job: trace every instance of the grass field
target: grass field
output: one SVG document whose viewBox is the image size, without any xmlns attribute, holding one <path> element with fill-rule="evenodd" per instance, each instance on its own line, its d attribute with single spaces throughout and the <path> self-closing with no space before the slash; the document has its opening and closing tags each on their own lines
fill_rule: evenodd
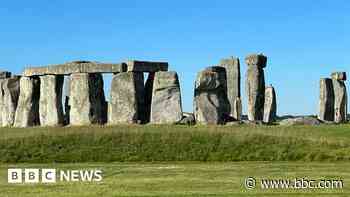
<svg viewBox="0 0 350 197">
<path fill-rule="evenodd" d="M 350 196 L 350 186 L 347 184 L 350 179 L 350 164 L 342 162 L 331 163 L 303 162 L 236 162 L 222 163 L 212 162 L 208 163 L 200 162 L 168 162 L 166 163 L 95 163 L 59 164 L 27 164 L 1 165 L 0 170 L 0 195 L 3 197 L 11 196 L 30 197 L 74 197 L 131 196 L 205 196 L 345 196 Z M 72 170 L 77 169 L 102 169 L 104 178 L 102 182 L 85 183 L 59 182 L 55 184 L 44 184 L 32 185 L 28 184 L 14 185 L 7 184 L 6 176 L 8 166 L 14 167 L 27 168 L 45 168 L 68 169 Z M 245 178 L 252 176 L 259 180 L 263 178 L 304 178 L 319 180 L 323 178 L 328 179 L 340 179 L 344 181 L 344 185 L 343 189 L 272 189 L 261 189 L 259 183 L 257 183 L 257 189 L 247 190 L 244 185 Z"/>
<path fill-rule="evenodd" d="M 350 161 L 350 125 L 300 126 L 287 127 L 277 126 L 200 126 L 196 127 L 180 126 L 136 126 L 96 127 L 37 128 L 19 129 L 0 129 L 0 162 L 11 163 L 25 162 L 40 163 L 56 162 L 60 163 L 85 162 L 109 162 L 162 161 Z"/>
<path fill-rule="evenodd" d="M 350 179 L 350 125 L 301 126 L 284 127 L 278 126 L 197 126 L 193 127 L 183 126 L 157 126 L 153 125 L 141 126 L 134 125 L 130 126 L 100 127 L 31 128 L 26 129 L 0 128 L 0 196 L 38 197 L 43 196 L 144 196 L 350 196 L 350 188 L 347 183 Z M 103 169 L 103 182 L 58 182 L 54 184 L 21 184 L 15 185 L 7 183 L 7 168 L 53 168 L 60 170 Z M 303 178 L 316 180 L 327 179 L 343 180 L 343 189 L 262 189 L 259 181 L 270 178 L 285 179 Z M 251 190 L 246 189 L 244 185 L 246 177 L 254 177 L 256 181 L 256 188 Z"/>
</svg>

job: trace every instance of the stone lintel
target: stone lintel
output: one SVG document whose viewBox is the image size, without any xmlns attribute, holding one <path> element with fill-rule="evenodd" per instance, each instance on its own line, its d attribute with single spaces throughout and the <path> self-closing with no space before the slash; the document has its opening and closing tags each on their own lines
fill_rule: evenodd
<svg viewBox="0 0 350 197">
<path fill-rule="evenodd" d="M 168 63 L 166 62 L 157 62 L 145 61 L 129 60 L 131 61 L 127 61 L 127 69 L 128 71 L 139 72 L 153 72 L 164 71 L 168 71 Z"/>
<path fill-rule="evenodd" d="M 112 73 L 125 72 L 127 69 L 127 65 L 124 63 L 117 64 L 109 63 L 102 63 L 83 61 L 74 61 L 76 62 L 71 62 L 63 64 L 45 66 L 43 67 L 29 67 L 24 70 L 23 75 L 24 76 L 30 76 L 51 75 L 69 75 L 75 73 Z"/>
<path fill-rule="evenodd" d="M 261 68 L 265 68 L 267 63 L 267 57 L 265 55 L 261 54 L 250 54 L 252 55 L 248 55 L 245 59 L 247 65 L 255 65 Z"/>
<path fill-rule="evenodd" d="M 11 72 L 5 71 L 0 71 L 0 79 L 4 79 L 12 77 L 11 76 Z"/>
</svg>

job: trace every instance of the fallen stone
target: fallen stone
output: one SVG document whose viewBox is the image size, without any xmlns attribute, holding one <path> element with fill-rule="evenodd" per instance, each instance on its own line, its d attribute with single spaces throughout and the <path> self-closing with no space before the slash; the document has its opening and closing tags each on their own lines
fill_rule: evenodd
<svg viewBox="0 0 350 197">
<path fill-rule="evenodd" d="M 24 76 L 31 76 L 52 75 L 68 75 L 78 73 L 112 73 L 125 72 L 127 69 L 127 65 L 124 63 L 117 64 L 103 63 L 84 61 L 75 61 L 73 62 L 66 63 L 64 64 L 52 65 L 41 67 L 29 67 L 24 70 L 23 75 Z"/>
<path fill-rule="evenodd" d="M 332 83 L 334 91 L 334 121 L 337 123 L 343 123 L 347 121 L 347 92 L 346 87 L 344 81 L 332 79 Z"/>
<path fill-rule="evenodd" d="M 168 71 L 168 63 L 166 62 L 156 62 L 144 61 L 130 60 L 132 61 L 127 61 L 127 71 L 138 72 L 153 72 L 164 71 Z"/>
<path fill-rule="evenodd" d="M 178 124 L 183 125 L 194 125 L 195 123 L 195 117 L 193 113 L 189 113 L 183 112 L 181 121 L 178 122 Z"/>
<path fill-rule="evenodd" d="M 312 125 L 310 126 L 320 125 L 321 123 L 321 121 L 314 117 L 308 117 L 309 116 L 305 117 L 289 118 L 283 120 L 279 122 L 279 124 L 284 126 L 301 125 Z"/>
<path fill-rule="evenodd" d="M 18 101 L 18 103 L 15 115 L 14 127 L 18 127 L 22 128 L 40 125 L 39 112 L 40 87 L 40 81 L 38 77 L 21 77 L 20 82 L 20 93 Z"/>
<path fill-rule="evenodd" d="M 181 97 L 180 86 L 177 73 L 175 72 L 169 72 L 159 71 L 161 72 L 156 72 L 154 80 L 152 97 L 151 112 L 151 123 L 156 124 L 174 124 L 178 122 L 182 119 L 182 110 Z"/>
<path fill-rule="evenodd" d="M 226 73 L 225 68 L 221 67 L 210 67 L 198 73 L 195 84 L 194 110 L 195 118 L 197 123 L 204 124 L 224 124 L 226 118 L 231 112 L 230 108 L 230 104 L 227 98 L 226 87 Z"/>
<path fill-rule="evenodd" d="M 263 69 L 266 65 L 267 58 L 265 56 L 261 55 L 251 55 L 246 58 L 246 62 L 248 66 L 248 68 L 246 78 L 246 89 L 248 100 L 248 117 L 250 121 L 263 120 L 264 112 L 265 90 L 265 82 L 264 73 Z"/>
<path fill-rule="evenodd" d="M 41 126 L 59 126 L 64 124 L 64 118 L 62 102 L 62 92 L 64 77 L 61 75 L 47 75 L 43 76 L 40 76 L 40 102 L 39 106 L 40 122 Z"/>
<path fill-rule="evenodd" d="M 318 118 L 323 121 L 334 121 L 334 93 L 332 79 L 326 78 L 322 78 L 320 81 L 320 90 L 319 109 L 319 113 Z"/>
<path fill-rule="evenodd" d="M 16 76 L 14 77 L 8 78 L 3 80 L 2 85 L 2 105 L 1 109 L 2 113 L 2 126 L 4 127 L 8 127 L 13 126 L 19 96 L 20 90 L 20 77 Z"/>
<path fill-rule="evenodd" d="M 94 74 L 81 73 L 77 74 L 71 74 L 70 93 L 70 98 L 69 102 L 70 106 L 70 124 L 80 126 L 80 125 L 101 124 L 105 123 L 108 115 L 103 113 L 108 110 L 106 110 L 106 104 L 105 97 L 103 89 L 103 79 L 101 74 Z"/>
<path fill-rule="evenodd" d="M 241 109 L 237 109 L 237 107 L 242 107 L 238 105 L 237 101 L 241 96 L 241 91 L 240 82 L 241 78 L 240 71 L 240 62 L 238 58 L 230 57 L 232 58 L 222 59 L 220 62 L 220 66 L 224 67 L 226 69 L 227 89 L 227 93 L 228 99 L 230 103 L 231 109 L 231 113 L 230 115 L 236 120 L 240 120 L 240 113 L 237 112 L 241 111 Z"/>
<path fill-rule="evenodd" d="M 263 123 L 271 123 L 275 121 L 276 119 L 277 107 L 276 100 L 276 96 L 274 88 L 271 85 L 270 87 L 266 87 L 265 92 L 264 112 L 264 114 Z"/>
<path fill-rule="evenodd" d="M 141 115 L 142 115 L 140 111 L 143 107 L 144 83 L 144 78 L 143 73 L 139 72 L 126 72 L 120 73 L 114 75 L 112 79 L 110 95 L 110 100 L 108 110 L 108 123 L 112 125 L 113 124 L 126 123 L 137 123 L 141 121 Z"/>
</svg>

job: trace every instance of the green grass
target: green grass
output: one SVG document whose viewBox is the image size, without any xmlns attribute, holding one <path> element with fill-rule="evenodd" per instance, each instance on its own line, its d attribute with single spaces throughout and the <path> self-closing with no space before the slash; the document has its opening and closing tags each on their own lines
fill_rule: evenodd
<svg viewBox="0 0 350 197">
<path fill-rule="evenodd" d="M 340 162 L 311 162 L 230 162 L 226 163 L 220 162 L 170 162 L 163 162 L 159 163 L 87 163 L 65 164 L 22 164 L 0 165 L 0 196 L 5 197 L 76 197 L 129 196 L 156 196 L 163 197 L 170 196 L 174 197 L 187 196 L 295 196 L 301 197 L 306 196 L 341 196 L 345 197 L 350 195 L 350 187 L 348 183 L 350 179 L 350 163 Z M 103 181 L 98 183 L 94 182 L 90 183 L 84 182 L 58 182 L 55 184 L 8 184 L 6 179 L 7 175 L 7 169 L 10 167 L 25 168 L 53 168 L 66 170 L 89 169 L 103 169 Z M 258 182 L 256 190 L 247 190 L 244 186 L 244 180 L 248 177 L 255 177 L 258 181 L 264 178 L 276 178 L 283 179 L 305 178 L 317 180 L 326 179 L 340 179 L 344 181 L 344 185 L 343 189 L 278 189 L 262 190 Z"/>
<path fill-rule="evenodd" d="M 39 163 L 112 162 L 137 162 L 170 161 L 219 161 L 223 162 L 232 161 L 350 161 L 350 125 L 345 125 L 303 126 L 282 127 L 278 126 L 198 126 L 194 127 L 182 126 L 159 126 L 151 125 L 143 126 L 133 125 L 129 126 L 97 127 L 34 128 L 20 129 L 10 128 L 0 128 L 0 163 L 16 163 L 20 162 Z"/>
</svg>

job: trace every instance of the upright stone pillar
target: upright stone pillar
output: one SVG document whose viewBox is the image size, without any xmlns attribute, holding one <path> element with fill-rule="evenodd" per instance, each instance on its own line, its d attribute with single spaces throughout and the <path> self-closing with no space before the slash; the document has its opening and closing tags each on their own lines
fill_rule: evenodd
<svg viewBox="0 0 350 197">
<path fill-rule="evenodd" d="M 182 110 L 181 97 L 180 86 L 178 76 L 176 72 L 167 72 L 159 71 L 161 72 L 156 72 L 154 80 L 153 89 L 151 111 L 151 123 L 160 124 L 173 124 L 181 121 L 182 117 Z"/>
<path fill-rule="evenodd" d="M 70 89 L 70 124 L 80 126 L 80 125 L 101 124 L 105 123 L 106 114 L 104 114 L 106 105 L 104 92 L 103 87 L 103 79 L 101 74 L 76 73 L 71 75 Z"/>
<path fill-rule="evenodd" d="M 334 121 L 334 91 L 333 86 L 332 79 L 326 78 L 322 78 L 320 81 L 320 90 L 319 109 L 319 113 L 318 117 L 320 120 L 327 121 Z"/>
<path fill-rule="evenodd" d="M 63 125 L 64 119 L 62 101 L 62 92 L 64 76 L 60 75 L 45 75 L 40 77 L 40 101 L 39 108 L 40 120 L 41 126 L 56 126 Z"/>
<path fill-rule="evenodd" d="M 263 68 L 266 67 L 267 57 L 261 54 L 258 55 L 254 54 L 246 57 L 246 63 L 248 67 L 246 79 L 246 89 L 248 100 L 248 119 L 251 121 L 259 121 L 263 120 L 264 112 L 265 89 L 265 85 L 264 72 Z"/>
<path fill-rule="evenodd" d="M 4 109 L 3 98 L 4 100 L 4 92 L 2 90 L 3 82 L 4 82 L 6 78 L 10 78 L 11 77 L 11 73 L 6 71 L 2 71 L 4 72 L 0 72 L 0 127 L 2 127 L 2 113 Z"/>
<path fill-rule="evenodd" d="M 114 75 L 112 79 L 110 95 L 110 100 L 108 106 L 108 124 L 131 123 L 137 123 L 141 121 L 141 110 L 144 106 L 143 99 L 144 91 L 143 93 L 144 85 L 144 77 L 142 72 L 123 72 Z"/>
<path fill-rule="evenodd" d="M 20 93 L 17 107 L 15 117 L 14 127 L 23 127 L 21 128 L 33 126 L 40 125 L 39 113 L 39 109 L 40 87 L 40 82 L 39 77 L 21 77 L 20 82 Z"/>
<path fill-rule="evenodd" d="M 153 86 L 154 82 L 155 72 L 150 72 L 148 75 L 148 77 L 145 83 L 144 98 L 144 104 L 145 104 L 143 116 L 143 123 L 147 123 L 150 122 L 151 106 L 152 102 L 152 98 Z"/>
<path fill-rule="evenodd" d="M 263 122 L 267 123 L 271 123 L 276 120 L 277 107 L 276 100 L 276 94 L 274 88 L 275 87 L 270 86 L 265 88 L 265 94 L 264 111 L 264 115 Z"/>
<path fill-rule="evenodd" d="M 198 73 L 197 78 L 195 83 L 194 104 L 194 113 L 196 121 L 201 124 L 224 124 L 227 117 L 230 113 L 230 104 L 227 98 L 226 87 L 226 73 L 225 68 L 221 67 L 210 67 Z"/>
<path fill-rule="evenodd" d="M 240 68 L 240 62 L 238 58 L 230 57 L 232 58 L 223 59 L 220 61 L 220 65 L 226 69 L 227 87 L 227 93 L 228 99 L 230 103 L 231 109 L 230 115 L 236 120 L 240 120 L 241 118 L 241 113 L 238 112 L 241 111 L 241 105 L 237 105 L 237 101 L 240 102 L 241 92 L 241 87 L 240 83 L 241 79 Z"/>
<path fill-rule="evenodd" d="M 20 77 L 16 76 L 14 77 L 8 78 L 3 81 L 2 86 L 2 95 L 3 93 L 2 101 L 3 105 L 2 110 L 2 126 L 5 127 L 13 126 L 19 96 L 20 89 L 20 85 L 19 83 Z"/>
<path fill-rule="evenodd" d="M 339 123 L 343 123 L 347 121 L 347 92 L 346 87 L 344 82 L 346 79 L 346 73 L 344 72 L 335 72 L 337 73 L 332 73 L 331 78 L 332 76 L 332 81 L 334 92 L 334 99 L 335 97 L 334 104 L 334 122 Z"/>
</svg>

